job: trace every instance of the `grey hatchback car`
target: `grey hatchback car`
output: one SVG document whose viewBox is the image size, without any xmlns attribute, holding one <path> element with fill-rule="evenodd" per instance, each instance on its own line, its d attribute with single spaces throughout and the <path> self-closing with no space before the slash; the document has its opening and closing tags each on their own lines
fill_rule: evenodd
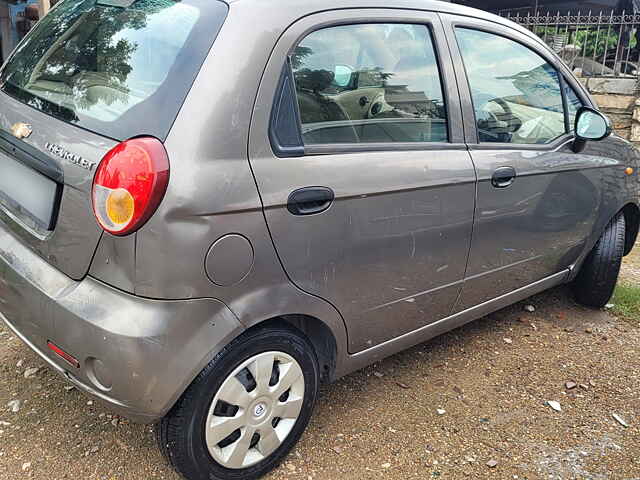
<svg viewBox="0 0 640 480">
<path fill-rule="evenodd" d="M 157 423 L 158 444 L 174 467 L 188 479 L 251 479 L 270 471 L 296 443 L 309 421 L 320 385 L 550 287 L 570 282 L 580 303 L 601 308 L 612 295 L 622 258 L 635 244 L 640 220 L 638 154 L 630 143 L 612 134 L 610 124 L 562 61 L 533 34 L 501 18 L 448 3 L 426 0 L 364 0 L 246 0 L 62 0 L 22 41 L 0 71 L 0 315 L 12 331 L 67 380 L 138 422 Z"/>
</svg>

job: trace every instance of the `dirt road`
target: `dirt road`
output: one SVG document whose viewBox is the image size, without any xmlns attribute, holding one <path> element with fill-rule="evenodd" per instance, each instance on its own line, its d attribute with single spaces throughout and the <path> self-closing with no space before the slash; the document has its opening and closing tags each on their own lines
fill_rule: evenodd
<svg viewBox="0 0 640 480">
<path fill-rule="evenodd" d="M 381 362 L 324 388 L 311 425 L 298 447 L 269 479 L 428 479 L 432 478 L 561 479 L 640 479 L 640 328 L 604 312 L 585 309 L 574 304 L 564 287 L 533 298 Z M 64 382 L 43 366 L 41 361 L 6 330 L 0 326 L 0 478 L 4 480 L 32 479 L 179 480 L 156 450 L 150 426 L 135 425 L 113 416 L 102 406 L 76 390 L 66 391 Z M 13 413 L 6 403 L 20 401 L 20 411 Z M 554 411 L 545 401 L 557 401 L 562 411 Z M 534 313 L 525 312 L 522 306 L 530 304 L 537 308 Z M 613 415 L 630 425 L 626 429 Z M 627 273 L 638 268 L 627 265 Z"/>
</svg>

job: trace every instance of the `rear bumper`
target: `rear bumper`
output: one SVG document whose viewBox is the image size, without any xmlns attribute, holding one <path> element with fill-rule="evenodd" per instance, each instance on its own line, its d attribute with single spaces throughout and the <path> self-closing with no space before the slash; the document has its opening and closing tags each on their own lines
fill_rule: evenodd
<svg viewBox="0 0 640 480">
<path fill-rule="evenodd" d="M 0 221 L 0 316 L 14 333 L 39 355 L 55 370 L 79 388 L 101 399 L 117 412 L 139 422 L 150 423 L 162 417 L 172 406 L 197 374 L 242 328 L 234 315 L 223 303 L 210 299 L 167 301 L 145 299 L 124 293 L 89 277 L 81 281 L 74 281 L 50 265 L 15 238 Z M 47 340 L 52 342 L 79 360 L 80 367 L 75 368 L 48 349 Z"/>
</svg>

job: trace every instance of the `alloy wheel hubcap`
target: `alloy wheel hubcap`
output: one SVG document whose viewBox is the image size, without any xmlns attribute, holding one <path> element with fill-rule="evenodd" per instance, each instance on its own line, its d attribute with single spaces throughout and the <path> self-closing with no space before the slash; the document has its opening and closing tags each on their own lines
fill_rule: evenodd
<svg viewBox="0 0 640 480">
<path fill-rule="evenodd" d="M 301 367 L 294 358 L 283 352 L 265 352 L 254 356 L 243 362 L 227 377 L 214 397 L 208 413 L 206 428 L 206 444 L 211 455 L 221 466 L 232 469 L 247 468 L 265 459 L 277 449 L 291 432 L 300 414 L 305 394 L 304 379 Z"/>
</svg>

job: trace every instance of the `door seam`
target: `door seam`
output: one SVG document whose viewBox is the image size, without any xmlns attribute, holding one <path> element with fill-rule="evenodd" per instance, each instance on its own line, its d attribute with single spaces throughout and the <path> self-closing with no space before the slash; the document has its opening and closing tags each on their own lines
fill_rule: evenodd
<svg viewBox="0 0 640 480">
<path fill-rule="evenodd" d="M 452 306 L 450 313 L 451 316 L 456 311 L 462 297 L 467 277 L 476 224 L 476 215 L 478 199 L 478 171 L 474 161 L 469 143 L 467 141 L 467 133 L 464 118 L 464 109 L 462 103 L 462 96 L 460 91 L 459 78 L 459 72 L 456 64 L 453 60 L 453 55 L 448 33 L 452 25 L 443 20 L 441 13 L 437 13 L 438 17 L 445 34 L 444 36 L 449 56 L 449 62 L 451 63 L 454 73 L 454 79 L 458 96 L 458 107 L 460 110 L 460 114 L 462 126 L 464 143 L 468 155 L 473 168 L 475 180 L 474 185 L 474 202 L 473 207 L 470 233 L 464 272 L 460 289 L 457 297 Z M 465 76 L 466 80 L 466 72 L 463 72 Z"/>
</svg>

